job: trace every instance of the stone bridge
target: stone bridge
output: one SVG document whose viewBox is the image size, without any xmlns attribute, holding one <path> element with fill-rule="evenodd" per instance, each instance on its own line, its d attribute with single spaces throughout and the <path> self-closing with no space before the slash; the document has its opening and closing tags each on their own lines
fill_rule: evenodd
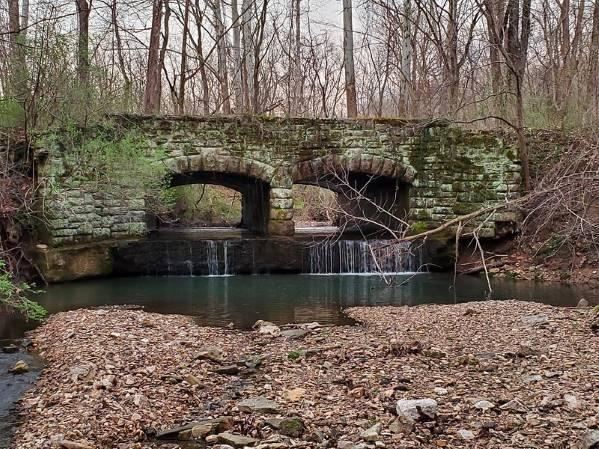
<svg viewBox="0 0 599 449">
<path fill-rule="evenodd" d="M 371 220 L 396 229 L 400 218 L 420 230 L 435 227 L 445 221 L 518 195 L 520 182 L 520 166 L 516 150 L 493 133 L 463 130 L 441 122 L 426 123 L 391 119 L 365 119 L 353 120 L 253 117 L 153 117 L 128 115 L 113 117 L 119 126 L 137 131 L 146 138 L 150 147 L 166 150 L 164 162 L 170 171 L 168 180 L 172 186 L 196 183 L 219 184 L 242 192 L 242 226 L 260 235 L 292 235 L 294 231 L 292 185 L 297 184 L 318 185 L 339 192 L 340 202 L 365 224 Z M 60 151 L 41 149 L 37 170 L 42 178 L 59 180 L 62 187 L 58 193 L 47 187 L 41 192 L 48 218 L 44 234 L 46 242 L 54 247 L 85 242 L 135 238 L 145 235 L 150 227 L 142 198 L 107 195 L 92 185 L 70 179 L 60 169 L 62 156 Z M 494 237 L 513 216 L 499 213 L 482 223 L 484 236 Z"/>
</svg>

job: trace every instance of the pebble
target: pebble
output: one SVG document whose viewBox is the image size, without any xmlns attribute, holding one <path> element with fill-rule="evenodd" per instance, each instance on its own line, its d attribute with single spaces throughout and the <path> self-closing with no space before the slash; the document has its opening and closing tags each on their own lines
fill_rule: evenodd
<svg viewBox="0 0 599 449">
<path fill-rule="evenodd" d="M 404 417 L 416 421 L 420 420 L 424 417 L 432 419 L 436 418 L 437 408 L 438 405 L 436 400 L 429 398 L 424 399 L 408 400 L 399 400 L 396 405 L 397 416 Z"/>
<path fill-rule="evenodd" d="M 457 432 L 460 437 L 465 440 L 471 440 L 475 438 L 475 436 L 473 432 L 465 429 L 461 429 Z"/>
<path fill-rule="evenodd" d="M 475 408 L 481 410 L 486 411 L 495 407 L 495 404 L 487 400 L 479 400 L 481 401 L 477 401 L 474 405 Z"/>
<path fill-rule="evenodd" d="M 382 429 L 382 424 L 378 423 L 377 423 L 361 433 L 360 437 L 366 441 L 370 442 L 374 442 L 378 440 L 379 439 L 379 435 Z"/>
</svg>

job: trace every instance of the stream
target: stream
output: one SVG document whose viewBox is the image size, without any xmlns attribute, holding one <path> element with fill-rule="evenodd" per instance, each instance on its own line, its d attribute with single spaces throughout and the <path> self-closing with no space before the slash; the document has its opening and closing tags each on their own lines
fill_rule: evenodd
<svg viewBox="0 0 599 449">
<path fill-rule="evenodd" d="M 192 315 L 200 326 L 226 326 L 232 324 L 236 328 L 249 329 L 259 318 L 279 324 L 317 321 L 322 324 L 352 324 L 341 310 L 350 306 L 445 304 L 486 299 L 535 301 L 557 306 L 575 306 L 582 296 L 592 303 L 599 302 L 598 294 L 590 289 L 578 288 L 560 285 L 501 279 L 492 279 L 492 293 L 482 277 L 460 276 L 454 286 L 452 274 L 420 273 L 387 276 L 392 285 L 387 285 L 381 277 L 355 274 L 315 275 L 191 276 L 109 278 L 51 285 L 33 298 L 39 302 L 51 313 L 81 308 L 123 304 L 140 306 L 149 312 Z M 34 382 L 41 368 L 41 363 L 35 356 L 26 352 L 21 343 L 26 331 L 34 328 L 34 323 L 28 322 L 19 315 L 0 310 L 0 346 L 18 345 L 19 353 L 0 353 L 0 448 L 9 447 L 10 438 L 17 419 L 14 409 L 15 402 Z M 18 360 L 26 360 L 32 371 L 22 375 L 14 375 L 6 372 Z"/>
</svg>

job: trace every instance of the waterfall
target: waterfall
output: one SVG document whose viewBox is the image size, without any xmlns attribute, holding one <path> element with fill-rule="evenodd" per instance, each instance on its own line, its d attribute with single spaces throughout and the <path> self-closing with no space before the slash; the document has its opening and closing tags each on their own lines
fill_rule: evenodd
<svg viewBox="0 0 599 449">
<path fill-rule="evenodd" d="M 324 241 L 315 244 L 309 248 L 310 273 L 317 274 L 332 274 L 336 273 L 355 274 L 380 273 L 401 273 L 418 271 L 420 266 L 420 255 L 412 253 L 410 244 L 405 242 L 397 243 L 387 240 L 373 240 L 369 241 L 357 240 L 339 240 L 335 241 Z"/>
<path fill-rule="evenodd" d="M 229 257 L 228 253 L 229 243 L 227 240 L 222 241 L 206 240 L 208 276 L 226 276 L 231 274 L 229 271 Z M 220 253 L 222 253 L 222 265 L 221 262 Z"/>
</svg>

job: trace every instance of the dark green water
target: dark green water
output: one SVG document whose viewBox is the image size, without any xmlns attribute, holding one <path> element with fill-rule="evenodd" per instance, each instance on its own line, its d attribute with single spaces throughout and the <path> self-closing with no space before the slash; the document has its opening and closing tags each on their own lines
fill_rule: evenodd
<svg viewBox="0 0 599 449">
<path fill-rule="evenodd" d="M 582 296 L 592 301 L 597 299 L 593 291 L 552 284 L 493 279 L 493 292 L 489 294 L 485 279 L 469 276 L 459 277 L 454 287 L 452 275 L 438 274 L 420 274 L 415 276 L 402 275 L 393 277 L 394 285 L 388 286 L 377 276 L 357 276 L 351 275 L 333 276 L 291 275 L 212 277 L 143 277 L 96 280 L 50 286 L 36 299 L 52 313 L 71 309 L 104 305 L 129 304 L 142 306 L 151 312 L 184 314 L 196 316 L 199 325 L 222 326 L 232 323 L 239 328 L 248 328 L 258 319 L 283 323 L 317 321 L 323 324 L 338 324 L 348 322 L 341 310 L 346 307 L 361 305 L 413 305 L 429 303 L 450 303 L 486 299 L 516 299 L 541 302 L 559 306 L 575 306 Z"/>
</svg>

